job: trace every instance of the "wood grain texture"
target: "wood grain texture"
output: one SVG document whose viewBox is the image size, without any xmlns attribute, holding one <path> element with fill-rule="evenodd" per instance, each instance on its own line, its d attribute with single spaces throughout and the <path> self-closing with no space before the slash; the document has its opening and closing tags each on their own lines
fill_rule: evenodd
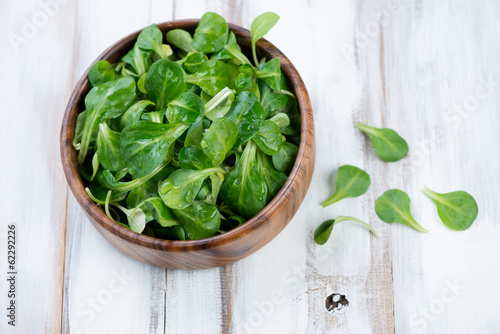
<svg viewBox="0 0 500 334">
<path fill-rule="evenodd" d="M 1 222 L 0 245 L 5 245 L 5 224 L 16 220 L 19 227 L 19 328 L 13 329 L 0 321 L 0 333 L 55 333 L 61 330 L 67 333 L 264 333 L 499 333 L 500 294 L 499 281 L 500 229 L 495 219 L 500 214 L 498 203 L 500 176 L 500 107 L 499 22 L 500 5 L 496 1 L 308 0 L 264 0 L 246 1 L 238 0 L 102 1 L 69 2 L 16 53 L 6 35 L 11 31 L 21 34 L 21 28 L 40 8 L 37 1 L 0 1 L 0 87 L 5 94 L 0 125 L 0 181 L 6 192 L 0 193 Z M 134 261 L 113 248 L 92 226 L 71 193 L 67 192 L 58 155 L 58 131 L 64 108 L 76 81 L 100 52 L 126 34 L 154 22 L 200 17 L 207 9 L 223 15 L 231 22 L 248 28 L 253 18 L 264 11 L 276 11 L 282 18 L 265 38 L 277 46 L 296 66 L 310 93 L 316 124 L 317 161 L 309 193 L 290 224 L 265 247 L 249 257 L 225 267 L 193 272 L 162 269 Z M 440 222 L 433 204 L 420 192 L 424 185 L 436 191 L 466 190 L 476 197 L 480 212 L 475 224 L 465 232 L 451 232 Z M 388 188 L 401 188 L 410 194 L 414 218 L 431 231 L 424 236 L 405 226 L 380 222 L 373 209 L 373 201 Z M 395 128 L 410 143 L 410 156 L 397 163 L 382 163 L 375 155 L 368 139 L 354 127 L 356 121 Z M 330 196 L 337 167 L 349 163 L 366 169 L 372 177 L 372 186 L 364 197 L 342 201 L 323 210 L 318 203 Z M 322 247 L 313 244 L 312 231 L 325 219 L 348 214 L 374 224 L 382 237 L 375 239 L 361 227 L 345 224 L 336 227 L 330 241 Z M 325 297 L 334 292 L 345 294 L 350 304 L 345 310 L 331 314 L 325 310 Z M 0 278 L 0 301 L 4 302 L 5 280 Z M 97 312 L 93 306 L 99 298 L 106 303 Z M 20 136 L 23 128 L 25 123 L 29 137 Z M 67 219 L 66 238 L 62 227 Z"/>
<path fill-rule="evenodd" d="M 60 161 L 57 156 L 58 137 L 57 132 L 65 102 L 71 91 L 70 83 L 72 62 L 71 58 L 73 25 L 69 24 L 73 6 L 69 4 L 55 9 L 53 17 L 39 16 L 38 26 L 25 28 L 42 9 L 36 1 L 2 3 L 0 10 L 1 51 L 0 56 L 0 88 L 3 92 L 0 127 L 0 182 L 3 190 L 0 195 L 1 247 L 1 274 L 0 284 L 2 312 L 0 327 L 0 333 L 59 332 L 61 328 L 62 295 L 65 247 L 66 203 L 67 186 L 65 182 Z M 7 226 L 11 224 L 16 224 L 16 305 L 17 319 L 15 328 L 7 324 L 7 295 L 10 288 L 7 284 Z"/>
<path fill-rule="evenodd" d="M 164 333 L 166 274 L 165 270 L 143 264 L 129 258 L 115 249 L 95 230 L 70 192 L 68 199 L 68 226 L 67 230 L 63 320 L 63 333 L 108 333 L 119 331 L 124 333 L 133 332 Z M 73 66 L 74 71 L 71 85 L 73 89 L 82 74 L 102 51 L 123 36 L 125 31 L 130 33 L 149 24 L 150 7 L 131 1 L 87 1 L 78 3 L 75 12 L 75 37 Z M 113 26 L 109 24 L 109 13 L 116 13 Z"/>
</svg>

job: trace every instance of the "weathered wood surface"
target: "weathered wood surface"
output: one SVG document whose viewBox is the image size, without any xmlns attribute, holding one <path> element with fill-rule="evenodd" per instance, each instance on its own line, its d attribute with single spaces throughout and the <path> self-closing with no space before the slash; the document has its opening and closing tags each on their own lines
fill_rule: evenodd
<svg viewBox="0 0 500 334">
<path fill-rule="evenodd" d="M 17 225 L 17 327 L 9 326 L 3 311 L 0 333 L 447 333 L 499 333 L 500 226 L 496 223 L 500 180 L 500 122 L 499 3 L 492 1 L 293 0 L 139 1 L 59 0 L 57 7 L 54 0 L 1 1 L 0 6 L 0 89 L 3 93 L 2 120 L 0 124 L 1 231 L 2 277 L 7 276 L 6 252 L 7 224 Z M 132 260 L 109 245 L 90 224 L 66 186 L 59 157 L 59 129 L 65 105 L 79 76 L 103 50 L 122 36 L 155 22 L 199 17 L 207 10 L 218 12 L 232 22 L 248 28 L 253 18 L 264 11 L 276 11 L 282 18 L 267 38 L 285 53 L 301 73 L 310 94 L 315 115 L 317 162 L 309 193 L 295 218 L 275 240 L 249 258 L 222 268 L 188 272 L 161 269 Z M 441 192 L 463 189 L 475 195 L 481 211 L 475 224 L 466 232 L 453 232 L 440 223 L 434 205 L 420 192 L 424 185 Z M 388 225 L 378 219 L 373 209 L 374 200 L 388 188 L 401 188 L 410 194 L 414 218 L 431 231 L 425 235 L 398 224 Z M 384 163 L 376 157 L 366 137 L 355 128 L 356 121 L 397 129 L 410 144 L 410 156 L 397 163 Z M 319 203 L 330 195 L 335 170 L 342 164 L 354 164 L 370 172 L 373 184 L 365 196 L 346 200 L 322 210 Z M 313 243 L 312 232 L 323 220 L 340 215 L 351 215 L 372 223 L 381 233 L 378 240 L 361 227 L 347 224 L 337 226 L 329 243 L 321 247 Z M 332 293 L 345 294 L 350 306 L 332 314 L 325 309 L 325 299 Z M 7 308 L 7 277 L 0 279 L 1 308 Z M 29 31 L 29 23 L 39 25 Z"/>
</svg>

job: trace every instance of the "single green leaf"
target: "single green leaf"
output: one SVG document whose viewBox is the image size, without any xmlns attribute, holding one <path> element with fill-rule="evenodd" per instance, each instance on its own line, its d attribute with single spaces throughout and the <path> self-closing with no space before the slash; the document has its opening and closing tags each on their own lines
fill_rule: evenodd
<svg viewBox="0 0 500 334">
<path fill-rule="evenodd" d="M 92 88 L 85 98 L 86 114 L 78 158 L 79 164 L 82 164 L 87 154 L 88 149 L 93 132 L 99 123 L 108 118 L 116 118 L 126 111 L 136 96 L 136 86 L 135 82 L 132 78 L 128 77 L 104 83 Z"/>
<path fill-rule="evenodd" d="M 205 104 L 205 116 L 212 121 L 214 121 L 219 118 L 223 117 L 230 109 L 235 97 L 234 91 L 226 87 L 218 93 L 211 99 Z"/>
<path fill-rule="evenodd" d="M 180 61 L 182 63 L 182 67 L 187 71 L 185 72 L 192 74 L 198 72 L 201 67 L 204 63 L 208 61 L 207 57 L 204 53 L 200 52 L 189 52 L 186 57 Z"/>
<path fill-rule="evenodd" d="M 265 120 L 262 124 L 259 130 L 253 138 L 254 141 L 265 154 L 270 155 L 276 154 L 280 149 L 282 145 L 282 135 L 280 130 L 278 126 L 273 122 L 269 120 Z"/>
<path fill-rule="evenodd" d="M 128 208 L 137 207 L 147 199 L 153 197 L 158 196 L 158 182 L 154 183 L 152 179 L 131 190 L 130 191 L 126 199 L 126 204 Z"/>
<path fill-rule="evenodd" d="M 184 123 L 189 124 L 193 124 L 201 121 L 205 113 L 205 106 L 200 97 L 193 93 L 188 91 L 184 93 L 179 97 L 175 100 L 169 103 L 166 113 L 168 121 L 172 123 L 178 120 Z"/>
<path fill-rule="evenodd" d="M 158 197 L 158 186 L 159 182 L 164 180 L 172 172 L 177 168 L 170 166 L 166 166 L 148 180 L 145 182 L 130 190 L 130 191 L 126 199 L 126 204 L 128 208 L 136 207 L 140 205 L 150 198 Z M 118 177 L 115 173 L 115 179 Z"/>
<path fill-rule="evenodd" d="M 193 46 L 198 50 L 205 53 L 210 53 L 217 52 L 223 48 L 227 41 L 229 30 L 227 23 L 223 17 L 213 12 L 206 12 L 202 17 L 194 33 L 193 40 Z"/>
<path fill-rule="evenodd" d="M 169 227 L 179 225 L 177 218 L 174 214 L 172 210 L 165 205 L 160 197 L 154 197 L 147 199 L 144 203 L 147 209 L 156 221 L 163 227 Z"/>
<path fill-rule="evenodd" d="M 277 22 L 279 20 L 279 16 L 272 12 L 267 12 L 260 15 L 254 19 L 251 25 L 251 30 L 252 52 L 255 64 L 256 65 L 259 63 L 257 58 L 256 53 L 255 45 L 258 40 L 266 35 Z"/>
<path fill-rule="evenodd" d="M 100 164 L 99 159 L 97 154 L 94 154 L 92 160 L 92 168 L 93 170 L 90 180 L 91 182 L 94 178 L 99 169 Z"/>
<path fill-rule="evenodd" d="M 147 74 L 148 73 L 145 73 L 141 75 L 137 82 L 137 88 L 141 93 L 146 94 L 147 94 L 147 91 L 145 87 L 145 81 Z M 150 102 L 154 104 L 152 101 L 148 101 Z M 145 99 L 144 101 L 146 101 Z"/>
<path fill-rule="evenodd" d="M 244 64 L 239 67 L 239 74 L 236 78 L 235 80 L 235 84 L 237 88 L 244 89 L 251 84 L 253 76 L 254 76 L 255 72 L 254 68 L 249 64 Z"/>
<path fill-rule="evenodd" d="M 239 137 L 235 145 L 238 146 L 243 144 L 252 138 L 259 130 L 263 121 L 263 110 L 257 97 L 252 93 L 248 91 L 244 91 L 237 95 L 236 99 L 225 117 L 232 119 L 237 124 L 239 131 Z"/>
<path fill-rule="evenodd" d="M 189 145 L 196 146 L 200 148 L 201 148 L 201 141 L 203 137 L 204 126 L 203 126 L 202 122 L 197 122 L 199 123 L 192 124 L 188 129 L 185 140 L 184 141 L 184 146 L 191 146 Z"/>
<path fill-rule="evenodd" d="M 189 206 L 181 210 L 174 210 L 174 212 L 183 228 L 184 228 L 189 239 L 194 240 L 206 238 L 210 237 L 216 234 L 220 226 L 221 215 L 215 206 L 212 205 L 203 201 L 195 201 Z"/>
<path fill-rule="evenodd" d="M 217 118 L 212 124 L 202 137 L 201 146 L 206 155 L 212 159 L 215 166 L 221 165 L 229 151 L 232 149 L 238 137 L 239 130 L 234 121 L 228 118 Z"/>
<path fill-rule="evenodd" d="M 394 130 L 386 128 L 375 128 L 358 122 L 356 126 L 370 137 L 376 153 L 381 159 L 387 162 L 394 162 L 403 159 L 407 155 L 409 150 L 407 142 L 396 132 Z"/>
<path fill-rule="evenodd" d="M 151 179 L 163 169 L 166 165 L 166 163 L 162 163 L 162 164 L 155 168 L 152 172 L 145 176 L 136 178 L 130 181 L 126 181 L 122 182 L 117 180 L 109 170 L 101 169 L 97 172 L 96 177 L 97 181 L 104 187 L 118 192 L 127 192 L 135 188 L 140 186 Z"/>
<path fill-rule="evenodd" d="M 72 144 L 75 149 L 76 150 L 80 150 L 80 144 L 83 134 L 84 127 L 86 115 L 86 111 L 82 111 L 84 112 L 79 113 L 76 120 L 75 131 L 74 139 L 73 140 Z"/>
<path fill-rule="evenodd" d="M 188 125 L 180 122 L 169 124 L 164 124 L 147 121 L 140 121 L 126 127 L 121 133 L 121 148 L 122 160 L 128 168 L 129 173 L 137 177 L 141 177 L 147 175 L 165 160 L 171 144 L 177 140 L 188 127 Z"/>
<path fill-rule="evenodd" d="M 378 198 L 375 203 L 375 210 L 380 219 L 385 222 L 390 223 L 396 222 L 405 224 L 420 232 L 425 233 L 429 231 L 419 225 L 412 216 L 410 206 L 410 198 L 404 191 L 397 189 L 390 189 Z"/>
<path fill-rule="evenodd" d="M 225 177 L 223 173 L 217 173 L 210 175 L 210 177 L 212 190 L 211 193 L 211 199 L 210 203 L 214 205 L 216 204 L 219 192 Z"/>
<path fill-rule="evenodd" d="M 170 174 L 168 178 L 161 183 L 159 187 L 159 193 L 162 199 L 167 206 L 173 209 L 184 209 L 193 203 L 202 187 L 204 180 L 212 174 L 217 173 L 226 173 L 221 167 L 216 167 L 200 170 L 179 169 Z"/>
<path fill-rule="evenodd" d="M 100 60 L 93 64 L 89 70 L 88 78 L 91 85 L 93 87 L 103 83 L 115 80 L 115 72 L 114 65 L 111 65 L 108 61 L 104 60 Z"/>
<path fill-rule="evenodd" d="M 264 110 L 264 119 L 267 119 L 272 112 L 285 108 L 291 96 L 285 94 L 273 92 L 270 87 L 266 84 L 264 80 L 257 80 L 258 87 L 260 92 L 260 99 L 262 106 Z"/>
<path fill-rule="evenodd" d="M 120 180 L 125 177 L 128 173 L 128 169 L 126 168 L 124 168 L 120 170 L 115 173 L 115 176 L 116 180 Z"/>
<path fill-rule="evenodd" d="M 141 234 L 146 226 L 146 215 L 143 210 L 139 207 L 134 208 L 132 209 L 128 209 L 120 205 L 116 204 L 113 205 L 118 208 L 126 215 L 128 222 L 128 224 L 131 230 L 137 233 Z"/>
<path fill-rule="evenodd" d="M 267 155 L 263 152 L 259 150 L 257 154 L 257 172 L 262 175 L 265 183 L 267 187 L 267 201 L 270 201 L 279 191 L 287 180 L 286 174 L 276 169 L 272 164 Z"/>
<path fill-rule="evenodd" d="M 140 120 L 141 116 L 146 109 L 146 108 L 150 106 L 154 106 L 154 102 L 147 100 L 139 100 L 129 107 L 121 117 L 119 123 L 119 129 L 122 130 L 127 126 L 136 122 Z"/>
<path fill-rule="evenodd" d="M 291 143 L 287 142 L 283 142 L 279 150 L 276 154 L 272 155 L 272 161 L 274 166 L 279 170 L 287 174 L 291 171 L 295 162 L 298 151 L 298 147 Z"/>
<path fill-rule="evenodd" d="M 342 199 L 356 197 L 363 195 L 368 189 L 371 183 L 370 176 L 366 172 L 359 168 L 349 165 L 342 165 L 338 170 L 335 179 L 336 188 L 334 194 L 327 200 L 320 204 L 324 207 L 326 207 Z"/>
<path fill-rule="evenodd" d="M 145 87 L 149 95 L 152 97 L 156 104 L 157 110 L 161 110 L 166 108 L 168 103 L 174 100 L 183 93 L 186 88 L 186 76 L 184 71 L 180 65 L 171 61 L 162 59 L 155 62 L 151 67 L 146 76 L 145 83 Z"/>
<path fill-rule="evenodd" d="M 257 71 L 255 73 L 256 77 L 265 81 L 265 82 L 272 90 L 277 92 L 281 91 L 281 75 L 280 58 L 273 58 L 267 62 L 260 64 Z"/>
<path fill-rule="evenodd" d="M 207 180 L 209 179 L 205 179 L 199 192 L 196 198 L 196 200 L 204 200 L 210 203 L 212 202 L 207 198 L 211 190 L 211 186 L 209 181 Z"/>
<path fill-rule="evenodd" d="M 244 217 L 248 219 L 255 215 L 264 208 L 267 203 L 267 187 L 263 175 L 254 171 L 257 160 L 257 146 L 253 141 L 249 141 L 234 168 L 226 176 L 221 188 L 220 196 L 223 200 L 230 208 L 239 212 Z"/>
<path fill-rule="evenodd" d="M 314 235 L 315 242 L 320 245 L 324 245 L 329 239 L 331 235 L 334 225 L 343 221 L 354 221 L 359 223 L 364 226 L 370 231 L 378 238 L 378 234 L 374 228 L 370 225 L 356 218 L 347 216 L 339 216 L 334 219 L 327 220 L 324 222 L 315 230 Z"/>
<path fill-rule="evenodd" d="M 180 29 L 175 29 L 167 32 L 166 37 L 167 41 L 171 44 L 187 53 L 191 52 L 195 52 L 199 51 L 193 47 L 193 41 L 192 37 L 190 33 L 184 30 Z"/>
<path fill-rule="evenodd" d="M 290 120 L 287 114 L 280 112 L 281 113 L 277 113 L 271 118 L 269 120 L 275 123 L 282 132 L 283 132 L 282 128 L 288 127 L 290 124 Z"/>
<path fill-rule="evenodd" d="M 231 76 L 230 69 L 230 65 L 218 60 L 209 60 L 201 65 L 199 71 L 186 77 L 187 82 L 198 85 L 203 91 L 212 96 L 216 95 L 218 93 L 223 89 L 231 85 Z"/>
<path fill-rule="evenodd" d="M 179 161 L 181 168 L 186 169 L 199 170 L 208 168 L 213 167 L 214 164 L 211 158 L 205 154 L 205 152 L 200 148 L 196 146 L 185 146 L 180 150 L 179 155 Z"/>
<path fill-rule="evenodd" d="M 167 54 L 164 49 L 162 43 L 163 39 L 163 35 L 159 28 L 154 24 L 150 25 L 152 26 L 146 28 L 142 30 L 137 39 L 137 43 L 138 47 L 144 50 L 154 51 L 158 54 L 161 59 L 167 59 Z"/>
<path fill-rule="evenodd" d="M 137 42 L 132 49 L 121 59 L 124 63 L 128 64 L 133 69 L 135 73 L 122 73 L 124 76 L 133 75 L 140 77 L 147 72 L 152 64 L 151 55 L 151 51 L 139 48 Z"/>
<path fill-rule="evenodd" d="M 161 32 L 155 23 L 150 26 L 142 30 L 137 39 L 137 43 L 140 48 L 147 50 L 153 50 L 156 45 L 161 45 L 163 37 Z"/>
<path fill-rule="evenodd" d="M 124 165 L 121 159 L 120 152 L 120 133 L 111 130 L 108 125 L 104 122 L 99 124 L 99 130 L 97 138 L 97 145 L 96 143 L 97 150 L 96 152 L 101 166 L 111 171 L 117 171 L 123 169 Z"/>
<path fill-rule="evenodd" d="M 229 35 L 227 43 L 224 46 L 219 52 L 215 53 L 211 56 L 211 59 L 215 59 L 224 60 L 233 59 L 239 64 L 250 64 L 250 62 L 246 56 L 242 53 L 237 43 L 236 37 L 233 32 L 229 32 Z"/>
<path fill-rule="evenodd" d="M 473 196 L 463 191 L 458 191 L 446 193 L 436 193 L 425 186 L 423 193 L 434 202 L 437 207 L 438 213 L 440 218 L 445 225 L 451 229 L 457 231 L 463 231 L 468 229 L 472 225 L 478 214 L 478 206 Z"/>
</svg>

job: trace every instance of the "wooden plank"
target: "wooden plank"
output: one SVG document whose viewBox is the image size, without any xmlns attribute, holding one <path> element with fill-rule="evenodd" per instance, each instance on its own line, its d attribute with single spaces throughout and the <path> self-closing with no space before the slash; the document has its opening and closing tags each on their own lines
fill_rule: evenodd
<svg viewBox="0 0 500 334">
<path fill-rule="evenodd" d="M 64 310 L 64 332 L 79 333 L 117 332 L 154 333 L 163 333 L 166 286 L 166 270 L 141 263 L 126 256 L 111 246 L 92 226 L 71 194 L 68 206 L 68 222 Z M 73 86 L 83 72 L 104 49 L 125 35 L 150 24 L 153 16 L 161 9 L 166 20 L 173 18 L 161 3 L 153 2 L 149 6 L 133 1 L 88 1 L 84 3 L 78 3 L 75 14 L 75 50 L 73 64 L 74 71 Z"/>
<path fill-rule="evenodd" d="M 384 32 L 385 59 L 390 60 L 391 66 L 386 67 L 387 110 L 391 121 L 405 134 L 411 148 L 410 157 L 401 165 L 389 172 L 399 174 L 392 186 L 400 186 L 412 197 L 412 207 L 415 218 L 431 231 L 426 235 L 421 235 L 403 226 L 393 226 L 393 247 L 396 332 L 468 333 L 477 331 L 498 332 L 500 327 L 493 312 L 500 307 L 500 291 L 494 287 L 500 273 L 500 268 L 485 259 L 498 257 L 500 249 L 498 224 L 493 224 L 499 212 L 495 200 L 498 196 L 499 173 L 487 171 L 499 171 L 498 108 L 499 104 L 498 93 L 500 82 L 498 61 L 490 55 L 498 54 L 500 44 L 495 32 L 498 26 L 497 9 L 492 2 L 484 2 L 481 7 L 469 2 L 444 1 L 440 2 L 424 1 L 420 3 L 404 5 Z M 462 190 L 470 192 L 479 203 L 479 216 L 473 226 L 465 232 L 452 232 L 441 223 L 433 203 L 420 192 L 425 185 L 439 192 Z M 470 308 L 470 300 L 480 301 Z"/>
<path fill-rule="evenodd" d="M 305 270 L 305 249 L 304 226 L 301 222 L 306 212 L 301 208 L 288 227 L 275 239 L 262 249 L 251 256 L 227 268 L 226 273 L 227 291 L 230 298 L 227 302 L 228 315 L 227 333 L 295 333 L 306 332 L 307 324 L 307 299 L 297 297 L 303 294 Z M 231 13 L 224 11 L 223 15 L 230 21 L 248 28 L 255 17 L 266 11 L 275 11 L 282 17 L 276 26 L 266 37 L 293 60 L 294 53 L 288 53 L 286 49 L 287 42 L 292 40 L 286 32 L 292 30 L 296 38 L 300 39 L 304 34 L 294 27 L 293 20 L 296 11 L 301 11 L 304 6 L 297 3 L 291 3 L 285 7 L 276 3 L 261 1 L 253 1 L 252 3 L 242 2 L 235 3 L 232 7 L 236 12 Z"/>
<path fill-rule="evenodd" d="M 2 262 L 2 278 L 0 282 L 2 309 L 1 333 L 59 332 L 61 327 L 62 289 L 63 285 L 66 194 L 66 182 L 63 175 L 59 155 L 59 131 L 63 112 L 70 89 L 69 75 L 72 33 L 71 16 L 73 9 L 72 4 L 43 7 L 37 1 L 11 2 L 2 2 L 0 13 L 0 30 L 2 34 L 0 60 L 1 65 L 0 88 L 3 93 L 2 120 L 0 124 L 0 155 L 2 159 L 0 166 L 1 183 L 4 190 L 0 193 Z M 7 323 L 7 292 L 10 288 L 7 281 L 7 227 L 11 224 L 16 224 L 16 264 L 12 271 L 17 272 L 15 286 L 16 317 L 15 328 Z"/>
<path fill-rule="evenodd" d="M 165 312 L 165 333 L 219 333 L 224 331 L 224 324 L 226 316 L 225 291 L 224 280 L 221 273 L 224 269 L 217 268 L 201 271 L 185 271 L 167 270 L 167 288 Z M 207 11 L 221 12 L 224 1 L 217 1 L 209 3 L 201 0 L 194 1 L 175 1 L 173 16 L 176 19 L 199 18 Z"/>
<path fill-rule="evenodd" d="M 351 42 L 356 32 L 356 17 L 359 13 L 356 7 L 341 1 L 329 2 L 322 1 L 310 2 L 293 1 L 287 5 L 288 10 L 278 4 L 261 1 L 258 6 L 253 2 L 246 15 L 250 21 L 261 12 L 269 10 L 277 12 L 282 18 L 266 38 L 277 45 L 294 63 L 302 75 L 310 94 L 316 119 L 317 145 L 317 162 L 310 191 L 296 216 L 282 234 L 258 253 L 236 265 L 245 273 L 239 275 L 239 290 L 232 298 L 239 302 L 235 309 L 234 320 L 239 319 L 235 328 L 243 325 L 246 332 L 266 333 L 277 332 L 319 333 L 334 332 L 393 332 L 391 263 L 390 256 L 390 231 L 388 227 L 375 221 L 370 204 L 374 201 L 373 193 L 380 185 L 373 186 L 368 195 L 359 199 L 346 200 L 326 209 L 322 209 L 319 203 L 328 197 L 332 191 L 334 173 L 339 166 L 348 163 L 369 170 L 373 163 L 371 158 L 363 153 L 365 149 L 364 139 L 353 126 L 361 111 L 369 106 L 359 107 L 369 94 L 376 95 L 378 91 L 368 91 L 359 74 L 363 69 L 347 59 L 339 46 L 346 41 Z M 323 247 L 315 245 L 312 238 L 313 231 L 321 222 L 338 215 L 352 215 L 376 225 L 382 237 L 377 241 L 364 229 L 347 224 L 336 227 L 332 240 Z M 327 313 L 324 300 L 334 292 L 345 294 L 350 303 L 349 309 L 333 314 Z M 375 76 L 380 79 L 380 71 Z"/>
</svg>

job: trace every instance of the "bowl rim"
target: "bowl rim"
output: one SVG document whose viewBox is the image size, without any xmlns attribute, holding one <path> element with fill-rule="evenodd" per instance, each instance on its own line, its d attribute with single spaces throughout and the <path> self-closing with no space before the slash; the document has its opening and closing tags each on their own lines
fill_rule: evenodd
<svg viewBox="0 0 500 334">
<path fill-rule="evenodd" d="M 76 117 L 80 111 L 79 105 L 88 91 L 88 72 L 91 66 L 98 60 L 108 59 L 119 51 L 120 46 L 134 42 L 139 34 L 145 27 L 122 38 L 114 43 L 98 56 L 84 72 L 73 90 L 66 108 L 61 128 L 60 143 L 61 156 L 64 172 L 70 188 L 82 208 L 99 225 L 122 239 L 148 248 L 173 252 L 182 252 L 201 249 L 208 249 L 230 243 L 242 235 L 257 229 L 262 225 L 267 223 L 272 213 L 287 203 L 293 189 L 292 185 L 299 181 L 303 177 L 301 171 L 306 168 L 311 157 L 311 153 L 307 149 L 314 145 L 314 131 L 312 110 L 310 98 L 302 79 L 294 66 L 282 52 L 272 44 L 263 38 L 257 42 L 256 49 L 258 54 L 267 54 L 280 58 L 281 66 L 293 88 L 297 99 L 301 123 L 300 143 L 298 153 L 292 169 L 285 183 L 280 190 L 268 204 L 256 215 L 242 224 L 224 233 L 207 238 L 195 240 L 164 240 L 137 233 L 117 223 L 107 216 L 90 198 L 85 191 L 85 187 L 79 172 L 76 157 L 76 151 L 72 144 L 75 128 Z M 157 24 L 164 35 L 166 31 L 178 28 L 188 29 L 197 25 L 200 19 L 182 19 L 169 21 Z M 240 38 L 250 42 L 250 30 L 228 22 L 229 30 L 234 32 L 240 45 Z"/>
</svg>

